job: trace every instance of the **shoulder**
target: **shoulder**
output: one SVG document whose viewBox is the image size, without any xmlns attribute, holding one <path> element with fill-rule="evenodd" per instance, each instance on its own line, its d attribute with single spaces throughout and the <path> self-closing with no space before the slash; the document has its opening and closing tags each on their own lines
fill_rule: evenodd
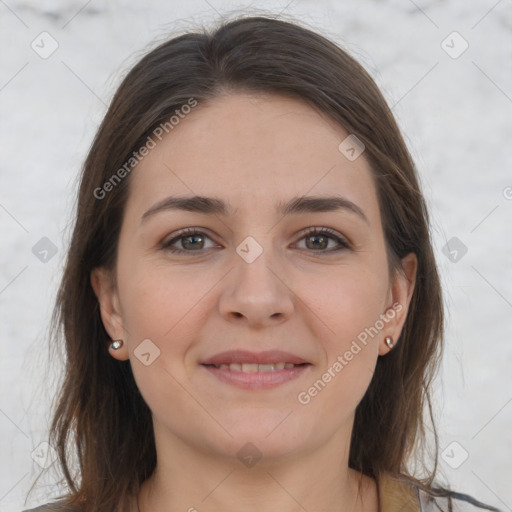
<svg viewBox="0 0 512 512">
<path fill-rule="evenodd" d="M 445 490 L 428 492 L 423 489 L 412 480 L 402 476 L 385 473 L 378 478 L 378 482 L 380 506 L 381 512 L 393 512 L 397 510 L 404 512 L 504 512 L 504 511 L 483 503 L 471 496 L 453 491 Z"/>
<path fill-rule="evenodd" d="M 35 508 L 24 510 L 21 512 L 79 512 L 79 510 L 76 506 L 72 507 L 71 505 L 59 502 L 52 502 L 39 506 Z"/>
<path fill-rule="evenodd" d="M 469 495 L 453 491 L 447 491 L 447 496 L 433 496 L 421 489 L 417 489 L 420 506 L 420 512 L 438 512 L 442 511 L 465 512 L 487 512 L 491 511 L 498 512 L 504 512 L 504 511 L 484 503 Z"/>
</svg>

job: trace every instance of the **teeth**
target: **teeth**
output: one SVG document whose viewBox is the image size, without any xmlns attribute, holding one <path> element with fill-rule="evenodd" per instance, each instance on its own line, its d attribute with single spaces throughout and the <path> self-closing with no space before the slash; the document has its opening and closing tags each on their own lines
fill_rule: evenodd
<svg viewBox="0 0 512 512">
<path fill-rule="evenodd" d="M 280 363 L 266 364 L 244 363 L 243 364 L 237 363 L 214 365 L 220 369 L 228 369 L 231 371 L 240 371 L 248 373 L 263 372 L 271 372 L 277 370 L 290 369 L 296 366 L 296 365 L 292 363 L 288 363 L 278 362 Z"/>
</svg>

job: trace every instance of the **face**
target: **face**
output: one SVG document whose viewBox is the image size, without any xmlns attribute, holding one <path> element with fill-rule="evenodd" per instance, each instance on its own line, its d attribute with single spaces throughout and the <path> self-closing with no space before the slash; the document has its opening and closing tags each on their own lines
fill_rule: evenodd
<svg viewBox="0 0 512 512">
<path fill-rule="evenodd" d="M 301 101 L 274 95 L 229 94 L 195 108 L 141 161 L 131 176 L 130 190 L 120 235 L 115 287 L 111 275 L 103 269 L 94 270 L 91 281 L 100 303 L 103 322 L 112 339 L 124 339 L 124 346 L 110 355 L 119 359 L 129 358 L 138 387 L 152 412 L 157 443 L 181 444 L 221 457 L 233 457 L 250 440 L 269 460 L 289 454 L 300 455 L 318 449 L 332 439 L 348 444 L 355 410 L 370 383 L 378 357 L 387 355 L 386 336 L 398 339 L 412 292 L 416 263 L 413 254 L 403 260 L 405 274 L 390 276 L 376 191 L 364 153 L 351 161 L 337 147 L 349 135 L 343 128 Z M 213 362 L 235 365 L 219 368 L 205 365 L 213 357 L 231 351 L 247 351 L 253 354 L 228 354 Z M 169 199 L 195 197 L 212 198 L 211 204 L 205 201 L 178 202 Z M 294 367 L 274 368 L 263 363 L 294 363 Z M 260 360 L 256 359 L 265 351 L 283 351 Z"/>
</svg>

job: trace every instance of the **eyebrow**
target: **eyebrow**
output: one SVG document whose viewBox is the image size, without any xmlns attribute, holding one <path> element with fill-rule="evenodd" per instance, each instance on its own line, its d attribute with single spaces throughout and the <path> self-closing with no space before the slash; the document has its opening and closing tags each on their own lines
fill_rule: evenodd
<svg viewBox="0 0 512 512">
<path fill-rule="evenodd" d="M 279 202 L 277 206 L 277 213 L 284 215 L 319 212 L 329 212 L 343 210 L 350 212 L 357 215 L 369 225 L 369 221 L 361 208 L 353 202 L 340 196 L 316 197 L 311 195 L 293 198 L 287 202 Z M 150 217 L 162 211 L 175 210 L 183 210 L 198 213 L 214 215 L 232 216 L 234 212 L 233 208 L 219 198 L 200 196 L 171 196 L 160 201 L 147 210 L 141 217 L 141 223 Z"/>
</svg>

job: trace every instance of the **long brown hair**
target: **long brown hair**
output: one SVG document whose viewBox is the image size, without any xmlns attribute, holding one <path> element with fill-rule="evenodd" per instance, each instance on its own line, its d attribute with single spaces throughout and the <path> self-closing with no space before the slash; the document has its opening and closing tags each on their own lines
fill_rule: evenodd
<svg viewBox="0 0 512 512">
<path fill-rule="evenodd" d="M 437 439 L 434 435 L 433 468 L 425 467 L 421 476 L 411 474 L 408 461 L 417 448 L 426 445 L 425 410 L 432 417 L 429 389 L 439 363 L 443 330 L 443 309 L 440 282 L 430 239 L 428 215 L 415 168 L 394 117 L 375 83 L 361 65 L 334 43 L 298 23 L 261 16 L 242 17 L 220 24 L 215 30 L 184 34 L 166 41 L 145 55 L 131 70 L 119 86 L 93 142 L 83 168 L 78 196 L 76 220 L 53 318 L 54 334 L 63 340 L 66 357 L 65 371 L 51 426 L 49 443 L 57 450 L 61 469 L 69 490 L 62 501 L 83 511 L 121 511 L 128 499 L 152 473 L 157 463 L 151 413 L 139 392 L 128 361 L 118 361 L 110 356 L 107 349 L 109 338 L 101 321 L 97 300 L 90 283 L 91 271 L 97 267 L 115 268 L 119 234 L 130 183 L 130 172 L 99 199 L 98 191 L 142 147 L 154 130 L 193 97 L 200 105 L 230 91 L 283 94 L 300 99 L 329 116 L 364 143 L 377 190 L 391 272 L 400 272 L 400 259 L 413 251 L 419 260 L 416 283 L 405 326 L 395 348 L 385 357 L 379 357 L 371 384 L 356 410 L 349 460 L 350 467 L 374 478 L 387 471 L 431 489 L 437 466 Z M 77 467 L 71 464 L 73 453 L 77 458 Z"/>
</svg>

